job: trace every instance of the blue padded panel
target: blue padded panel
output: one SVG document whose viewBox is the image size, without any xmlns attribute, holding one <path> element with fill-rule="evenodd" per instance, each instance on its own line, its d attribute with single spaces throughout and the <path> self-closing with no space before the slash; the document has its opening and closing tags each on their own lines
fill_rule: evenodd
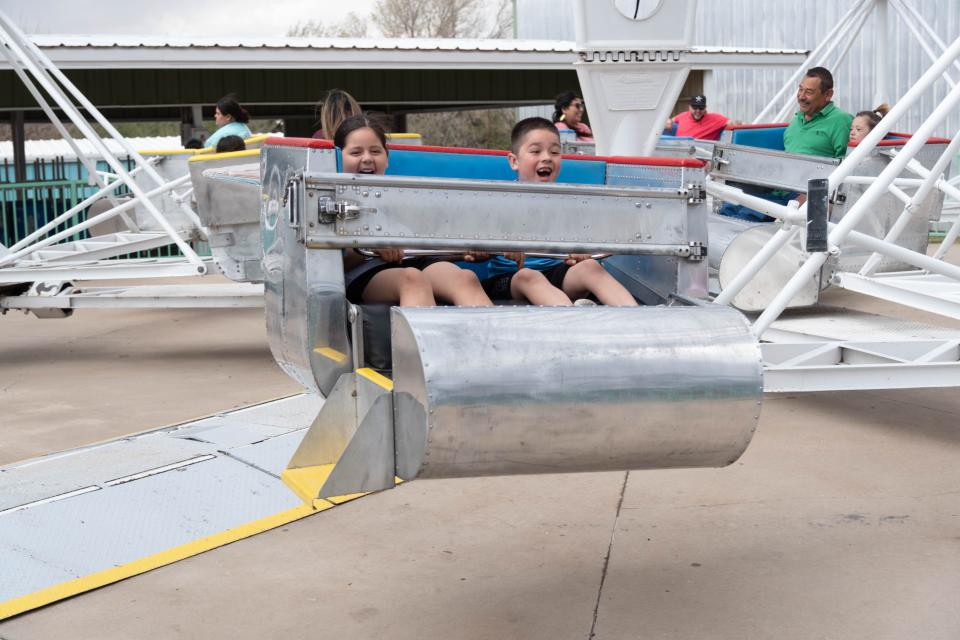
<svg viewBox="0 0 960 640">
<path fill-rule="evenodd" d="M 772 128 L 746 129 L 737 129 L 733 130 L 732 144 L 736 144 L 770 149 L 775 150 L 784 150 L 783 139 L 784 132 L 786 127 L 776 127 Z"/>
<path fill-rule="evenodd" d="M 605 184 L 606 172 L 606 167 L 607 163 L 603 161 L 591 161 L 565 158 L 562 162 L 560 172 L 557 182 L 566 183 L 600 185 Z"/>
<path fill-rule="evenodd" d="M 505 156 L 420 151 L 392 150 L 390 154 L 387 175 L 492 180 L 516 180 L 516 175 L 510 168 Z"/>
<path fill-rule="evenodd" d="M 390 154 L 387 175 L 512 181 L 516 180 L 516 173 L 511 169 L 505 156 L 424 151 L 393 150 Z M 602 161 L 591 161 L 565 158 L 562 162 L 558 182 L 585 184 L 604 184 L 606 169 L 606 163 Z"/>
</svg>

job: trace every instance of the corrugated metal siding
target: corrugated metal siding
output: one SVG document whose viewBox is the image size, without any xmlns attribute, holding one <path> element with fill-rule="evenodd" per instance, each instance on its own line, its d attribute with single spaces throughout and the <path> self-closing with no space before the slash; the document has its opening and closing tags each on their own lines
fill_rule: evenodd
<svg viewBox="0 0 960 640">
<path fill-rule="evenodd" d="M 795 0 L 789 3 L 764 0 L 700 0 L 695 32 L 696 45 L 775 47 L 813 49 L 853 4 L 853 0 Z M 744 121 L 752 120 L 790 75 L 790 71 L 773 69 L 723 69 L 715 71 L 708 93 L 711 109 Z M 836 100 L 838 106 L 852 112 L 874 107 L 874 57 L 876 53 L 877 19 L 875 14 L 868 19 L 859 38 L 840 67 L 833 69 L 837 85 Z M 890 64 L 888 85 L 894 101 L 905 93 L 930 65 L 930 61 L 892 6 L 888 6 L 890 33 L 888 59 Z M 521 38 L 573 38 L 573 0 L 518 0 L 518 31 Z M 913 0 L 913 6 L 948 44 L 960 36 L 960 2 L 956 0 Z M 897 129 L 915 129 L 945 96 L 950 87 L 941 81 L 927 93 Z M 960 113 L 952 114 L 937 133 L 952 137 L 960 128 Z M 960 81 L 960 72 L 953 68 L 953 78 Z"/>
</svg>

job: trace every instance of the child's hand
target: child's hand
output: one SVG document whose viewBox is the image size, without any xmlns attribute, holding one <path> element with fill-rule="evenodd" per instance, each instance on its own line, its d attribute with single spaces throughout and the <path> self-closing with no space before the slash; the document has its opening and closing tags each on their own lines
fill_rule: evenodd
<svg viewBox="0 0 960 640">
<path fill-rule="evenodd" d="M 490 254 L 486 252 L 470 251 L 464 254 L 463 259 L 468 262 L 481 262 L 490 259 Z"/>
<path fill-rule="evenodd" d="M 525 254 L 522 252 L 504 252 L 503 256 L 509 260 L 512 260 L 516 262 L 519 268 L 523 268 L 525 258 Z"/>
<path fill-rule="evenodd" d="M 572 266 L 578 263 L 588 259 L 592 259 L 592 254 L 569 254 L 568 258 L 565 261 L 566 264 Z"/>
<path fill-rule="evenodd" d="M 403 258 L 405 253 L 404 249 L 394 248 L 387 248 L 383 249 L 378 249 L 374 251 L 380 258 L 386 262 L 400 262 Z"/>
</svg>

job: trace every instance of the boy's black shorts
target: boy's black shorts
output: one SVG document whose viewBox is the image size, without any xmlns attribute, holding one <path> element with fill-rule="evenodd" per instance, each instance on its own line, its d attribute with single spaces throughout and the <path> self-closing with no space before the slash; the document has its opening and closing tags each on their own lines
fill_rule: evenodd
<svg viewBox="0 0 960 640">
<path fill-rule="evenodd" d="M 429 256 L 414 256 L 416 257 L 405 258 L 399 263 L 386 263 L 378 258 L 373 259 L 380 263 L 367 267 L 357 276 L 351 279 L 350 274 L 346 274 L 346 299 L 355 304 L 363 304 L 362 298 L 363 292 L 373 277 L 382 271 L 393 268 L 415 268 L 421 271 L 427 267 L 437 262 L 443 261 L 442 259 Z"/>
<path fill-rule="evenodd" d="M 496 275 L 481 281 L 481 285 L 488 296 L 492 300 L 509 300 L 513 299 L 511 293 L 511 281 L 517 272 Z M 563 281 L 570 266 L 562 262 L 541 272 L 554 287 L 562 290 Z"/>
</svg>

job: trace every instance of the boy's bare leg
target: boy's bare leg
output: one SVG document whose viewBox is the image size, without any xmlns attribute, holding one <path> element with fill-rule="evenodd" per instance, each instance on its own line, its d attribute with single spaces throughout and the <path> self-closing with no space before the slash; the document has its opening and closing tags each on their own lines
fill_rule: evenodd
<svg viewBox="0 0 960 640">
<path fill-rule="evenodd" d="M 568 270 L 563 281 L 563 291 L 571 298 L 580 298 L 592 293 L 602 304 L 613 306 L 638 306 L 632 295 L 595 260 L 591 259 L 577 263 Z"/>
<path fill-rule="evenodd" d="M 363 291 L 362 297 L 364 302 L 371 303 L 398 304 L 403 307 L 425 307 L 436 306 L 430 282 L 420 270 L 413 268 L 393 268 L 381 271 L 373 277 Z"/>
<path fill-rule="evenodd" d="M 561 290 L 553 286 L 543 274 L 534 270 L 525 268 L 519 270 L 513 277 L 510 284 L 512 297 L 517 300 L 524 299 L 535 305 L 556 306 L 567 306 L 572 305 L 571 299 Z"/>
<path fill-rule="evenodd" d="M 426 267 L 423 271 L 432 288 L 435 298 L 458 306 L 492 306 L 492 302 L 484 291 L 475 273 L 467 269 L 463 269 L 450 262 L 437 262 Z"/>
</svg>

